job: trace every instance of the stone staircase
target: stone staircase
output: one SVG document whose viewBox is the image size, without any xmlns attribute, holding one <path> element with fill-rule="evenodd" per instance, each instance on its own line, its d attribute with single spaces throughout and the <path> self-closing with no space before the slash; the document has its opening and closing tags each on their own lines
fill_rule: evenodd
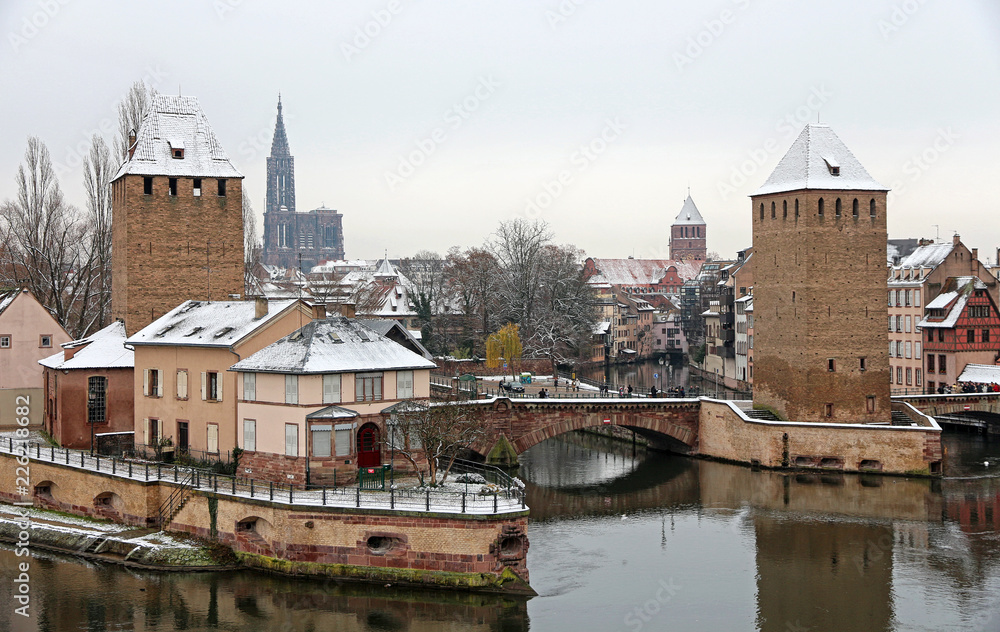
<svg viewBox="0 0 1000 632">
<path fill-rule="evenodd" d="M 743 411 L 747 416 L 753 419 L 768 421 L 783 421 L 775 415 L 772 411 L 763 409 L 748 409 Z"/>
</svg>

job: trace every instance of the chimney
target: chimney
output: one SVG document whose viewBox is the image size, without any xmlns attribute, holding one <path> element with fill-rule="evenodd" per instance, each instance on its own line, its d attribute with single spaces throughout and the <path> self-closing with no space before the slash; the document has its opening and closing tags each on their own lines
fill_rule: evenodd
<svg viewBox="0 0 1000 632">
<path fill-rule="evenodd" d="M 341 315 L 346 318 L 355 318 L 356 312 L 356 307 L 354 303 L 344 302 L 338 304 L 338 308 Z"/>
<path fill-rule="evenodd" d="M 128 138 L 128 144 L 127 151 L 128 159 L 131 160 L 134 154 L 136 143 L 137 138 L 135 129 L 129 131 Z"/>
<path fill-rule="evenodd" d="M 317 303 L 312 305 L 313 317 L 312 315 L 313 320 L 324 320 L 327 316 L 327 312 L 326 305 L 322 303 Z"/>
<path fill-rule="evenodd" d="M 266 297 L 260 296 L 262 297 L 256 297 L 255 302 L 255 319 L 262 318 L 268 314 L 268 301 Z"/>
<path fill-rule="evenodd" d="M 953 246 L 958 246 L 961 242 L 960 235 L 956 232 L 953 237 Z"/>
<path fill-rule="evenodd" d="M 978 260 L 978 248 L 972 248 L 971 251 L 971 255 L 973 260 Z"/>
</svg>

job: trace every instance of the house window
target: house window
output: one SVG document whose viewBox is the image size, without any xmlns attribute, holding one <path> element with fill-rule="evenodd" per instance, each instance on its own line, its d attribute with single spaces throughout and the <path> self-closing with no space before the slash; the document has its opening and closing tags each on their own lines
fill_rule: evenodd
<svg viewBox="0 0 1000 632">
<path fill-rule="evenodd" d="M 355 375 L 355 385 L 356 395 L 355 400 L 359 402 L 366 401 L 378 401 L 382 400 L 382 386 L 383 374 L 380 372 L 372 372 L 370 373 L 359 373 Z"/>
<path fill-rule="evenodd" d="M 975 342 L 975 330 L 973 329 L 968 329 L 966 333 L 966 343 L 971 344 Z"/>
<path fill-rule="evenodd" d="M 256 373 L 243 373 L 243 399 L 247 401 L 252 401 L 256 400 Z"/>
<path fill-rule="evenodd" d="M 51 348 L 52 344 L 52 340 L 51 335 L 41 335 L 39 339 L 39 348 Z"/>
<path fill-rule="evenodd" d="M 918 289 L 914 290 L 914 305 L 915 307 L 919 307 L 921 306 L 920 301 L 920 291 L 921 290 Z"/>
<path fill-rule="evenodd" d="M 981 329 L 982 343 L 986 343 L 990 342 L 990 330 L 988 329 L 983 329 L 982 331 Z"/>
<path fill-rule="evenodd" d="M 222 197 L 226 196 L 226 179 L 220 179 L 217 181 L 218 185 L 218 197 Z"/>
<path fill-rule="evenodd" d="M 176 373 L 176 399 L 185 400 L 188 398 L 188 371 L 184 369 L 178 369 Z"/>
<path fill-rule="evenodd" d="M 243 419 L 243 449 L 247 451 L 256 451 L 256 421 L 252 419 Z"/>
<path fill-rule="evenodd" d="M 285 404 L 299 404 L 298 393 L 298 375 L 285 375 Z"/>
<path fill-rule="evenodd" d="M 143 395 L 149 397 L 162 397 L 163 390 L 162 377 L 162 372 L 158 369 L 143 369 Z"/>
<path fill-rule="evenodd" d="M 209 401 L 222 401 L 222 381 L 218 372 L 201 372 L 202 382 L 202 400 Z"/>
<path fill-rule="evenodd" d="M 927 341 L 929 342 L 933 342 L 934 340 L 934 330 L 932 329 L 928 329 L 927 332 Z"/>
<path fill-rule="evenodd" d="M 397 390 L 396 399 L 408 399 L 413 397 L 413 371 L 397 371 L 396 375 L 397 383 Z"/>
<path fill-rule="evenodd" d="M 915 382 L 917 386 L 921 386 L 922 382 L 922 373 L 920 368 L 916 368 L 918 369 L 915 369 Z"/>
<path fill-rule="evenodd" d="M 914 357 L 917 359 L 921 359 L 921 344 L 919 341 L 914 343 Z"/>
<path fill-rule="evenodd" d="M 909 385 L 908 386 L 912 384 L 912 370 L 909 366 L 906 369 L 906 385 Z"/>
<path fill-rule="evenodd" d="M 202 188 L 202 180 L 197 178 L 193 179 L 193 197 L 200 197 Z"/>
<path fill-rule="evenodd" d="M 341 402 L 341 374 L 323 374 L 323 404 L 333 404 Z"/>
<path fill-rule="evenodd" d="M 143 193 L 146 195 L 151 195 L 153 192 L 153 177 L 143 177 Z"/>
<path fill-rule="evenodd" d="M 168 178 L 168 191 L 170 196 L 177 196 L 177 184 L 178 182 L 177 178 Z"/>
<path fill-rule="evenodd" d="M 935 368 L 935 357 L 933 354 L 929 354 L 927 358 L 927 368 L 926 366 L 927 373 L 935 373 L 936 369 Z"/>
<path fill-rule="evenodd" d="M 938 373 L 947 373 L 946 364 L 946 355 L 938 355 Z"/>
<path fill-rule="evenodd" d="M 902 374 L 902 367 L 897 365 L 896 370 L 896 382 L 897 384 L 901 384 L 903 383 Z"/>
<path fill-rule="evenodd" d="M 100 376 L 93 376 L 88 378 L 88 423 L 94 424 L 106 422 L 106 400 L 107 378 Z"/>
<path fill-rule="evenodd" d="M 298 457 L 298 424 L 285 423 L 285 456 Z"/>
<path fill-rule="evenodd" d="M 945 331 L 943 328 L 939 329 L 938 330 L 938 342 L 944 342 L 945 340 Z"/>
<path fill-rule="evenodd" d="M 206 451 L 210 453 L 219 453 L 218 440 L 218 424 L 214 423 L 209 423 L 206 427 Z"/>
<path fill-rule="evenodd" d="M 0 335 L 0 348 L 11 348 L 11 335 L 6 334 L 4 335 Z"/>
<path fill-rule="evenodd" d="M 905 352 L 904 357 L 907 358 L 911 358 L 912 354 L 911 341 L 906 341 L 905 344 Z"/>
<path fill-rule="evenodd" d="M 910 306 L 911 304 L 911 296 L 912 290 L 908 289 L 904 292 L 905 307 L 906 306 Z"/>
<path fill-rule="evenodd" d="M 328 424 L 315 424 L 310 427 L 312 450 L 312 457 L 327 458 L 331 456 L 331 441 L 332 425 Z"/>
<path fill-rule="evenodd" d="M 906 333 L 910 333 L 911 329 L 911 316 L 906 314 L 905 319 L 905 329 L 904 329 Z"/>
<path fill-rule="evenodd" d="M 145 445 L 158 445 L 162 435 L 162 427 L 158 418 L 145 418 L 143 426 L 143 437 Z"/>
</svg>

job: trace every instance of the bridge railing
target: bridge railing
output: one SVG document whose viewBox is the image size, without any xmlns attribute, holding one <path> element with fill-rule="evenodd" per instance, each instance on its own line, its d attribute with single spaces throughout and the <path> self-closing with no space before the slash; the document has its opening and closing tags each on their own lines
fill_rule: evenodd
<svg viewBox="0 0 1000 632">
<path fill-rule="evenodd" d="M 27 442 L 3 436 L 0 440 L 0 452 L 37 461 L 137 481 L 156 481 L 234 497 L 263 500 L 292 505 L 344 507 L 434 512 L 441 513 L 498 514 L 524 511 L 527 507 L 523 490 L 518 488 L 503 489 L 486 494 L 425 489 L 377 491 L 362 490 L 358 486 L 304 489 L 263 480 L 225 475 L 210 470 L 175 464 L 90 455 L 86 452 Z M 24 487 L 16 490 L 22 497 L 31 497 L 35 490 Z M 149 516 L 155 520 L 160 514 Z"/>
</svg>

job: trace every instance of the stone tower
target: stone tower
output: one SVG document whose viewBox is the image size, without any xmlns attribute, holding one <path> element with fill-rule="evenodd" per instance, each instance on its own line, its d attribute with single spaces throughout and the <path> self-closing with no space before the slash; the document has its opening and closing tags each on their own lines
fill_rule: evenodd
<svg viewBox="0 0 1000 632">
<path fill-rule="evenodd" d="M 270 154 L 267 158 L 267 180 L 262 259 L 263 263 L 286 268 L 300 268 L 307 274 L 312 267 L 325 261 L 344 259 L 342 216 L 339 212 L 324 205 L 308 211 L 296 212 L 294 173 L 294 158 L 290 153 L 282 112 L 282 104 L 279 95 L 277 119 Z"/>
<path fill-rule="evenodd" d="M 112 181 L 113 244 L 112 265 L 112 306 L 114 318 L 123 319 L 129 336 L 186 300 L 224 300 L 244 295 L 244 253 L 242 213 L 242 174 L 232 165 L 195 97 L 155 95 L 122 166 Z"/>
<path fill-rule="evenodd" d="M 886 282 L 886 188 L 874 180 L 828 125 L 807 124 L 762 187 L 751 195 L 754 256 L 754 307 L 756 344 L 754 352 L 754 406 L 769 408 L 785 419 L 796 421 L 856 423 L 890 420 Z"/>
<path fill-rule="evenodd" d="M 707 255 L 706 238 L 706 230 L 707 226 L 689 193 L 680 212 L 671 227 L 670 244 L 670 258 L 674 260 L 691 260 L 704 261 Z"/>
</svg>

